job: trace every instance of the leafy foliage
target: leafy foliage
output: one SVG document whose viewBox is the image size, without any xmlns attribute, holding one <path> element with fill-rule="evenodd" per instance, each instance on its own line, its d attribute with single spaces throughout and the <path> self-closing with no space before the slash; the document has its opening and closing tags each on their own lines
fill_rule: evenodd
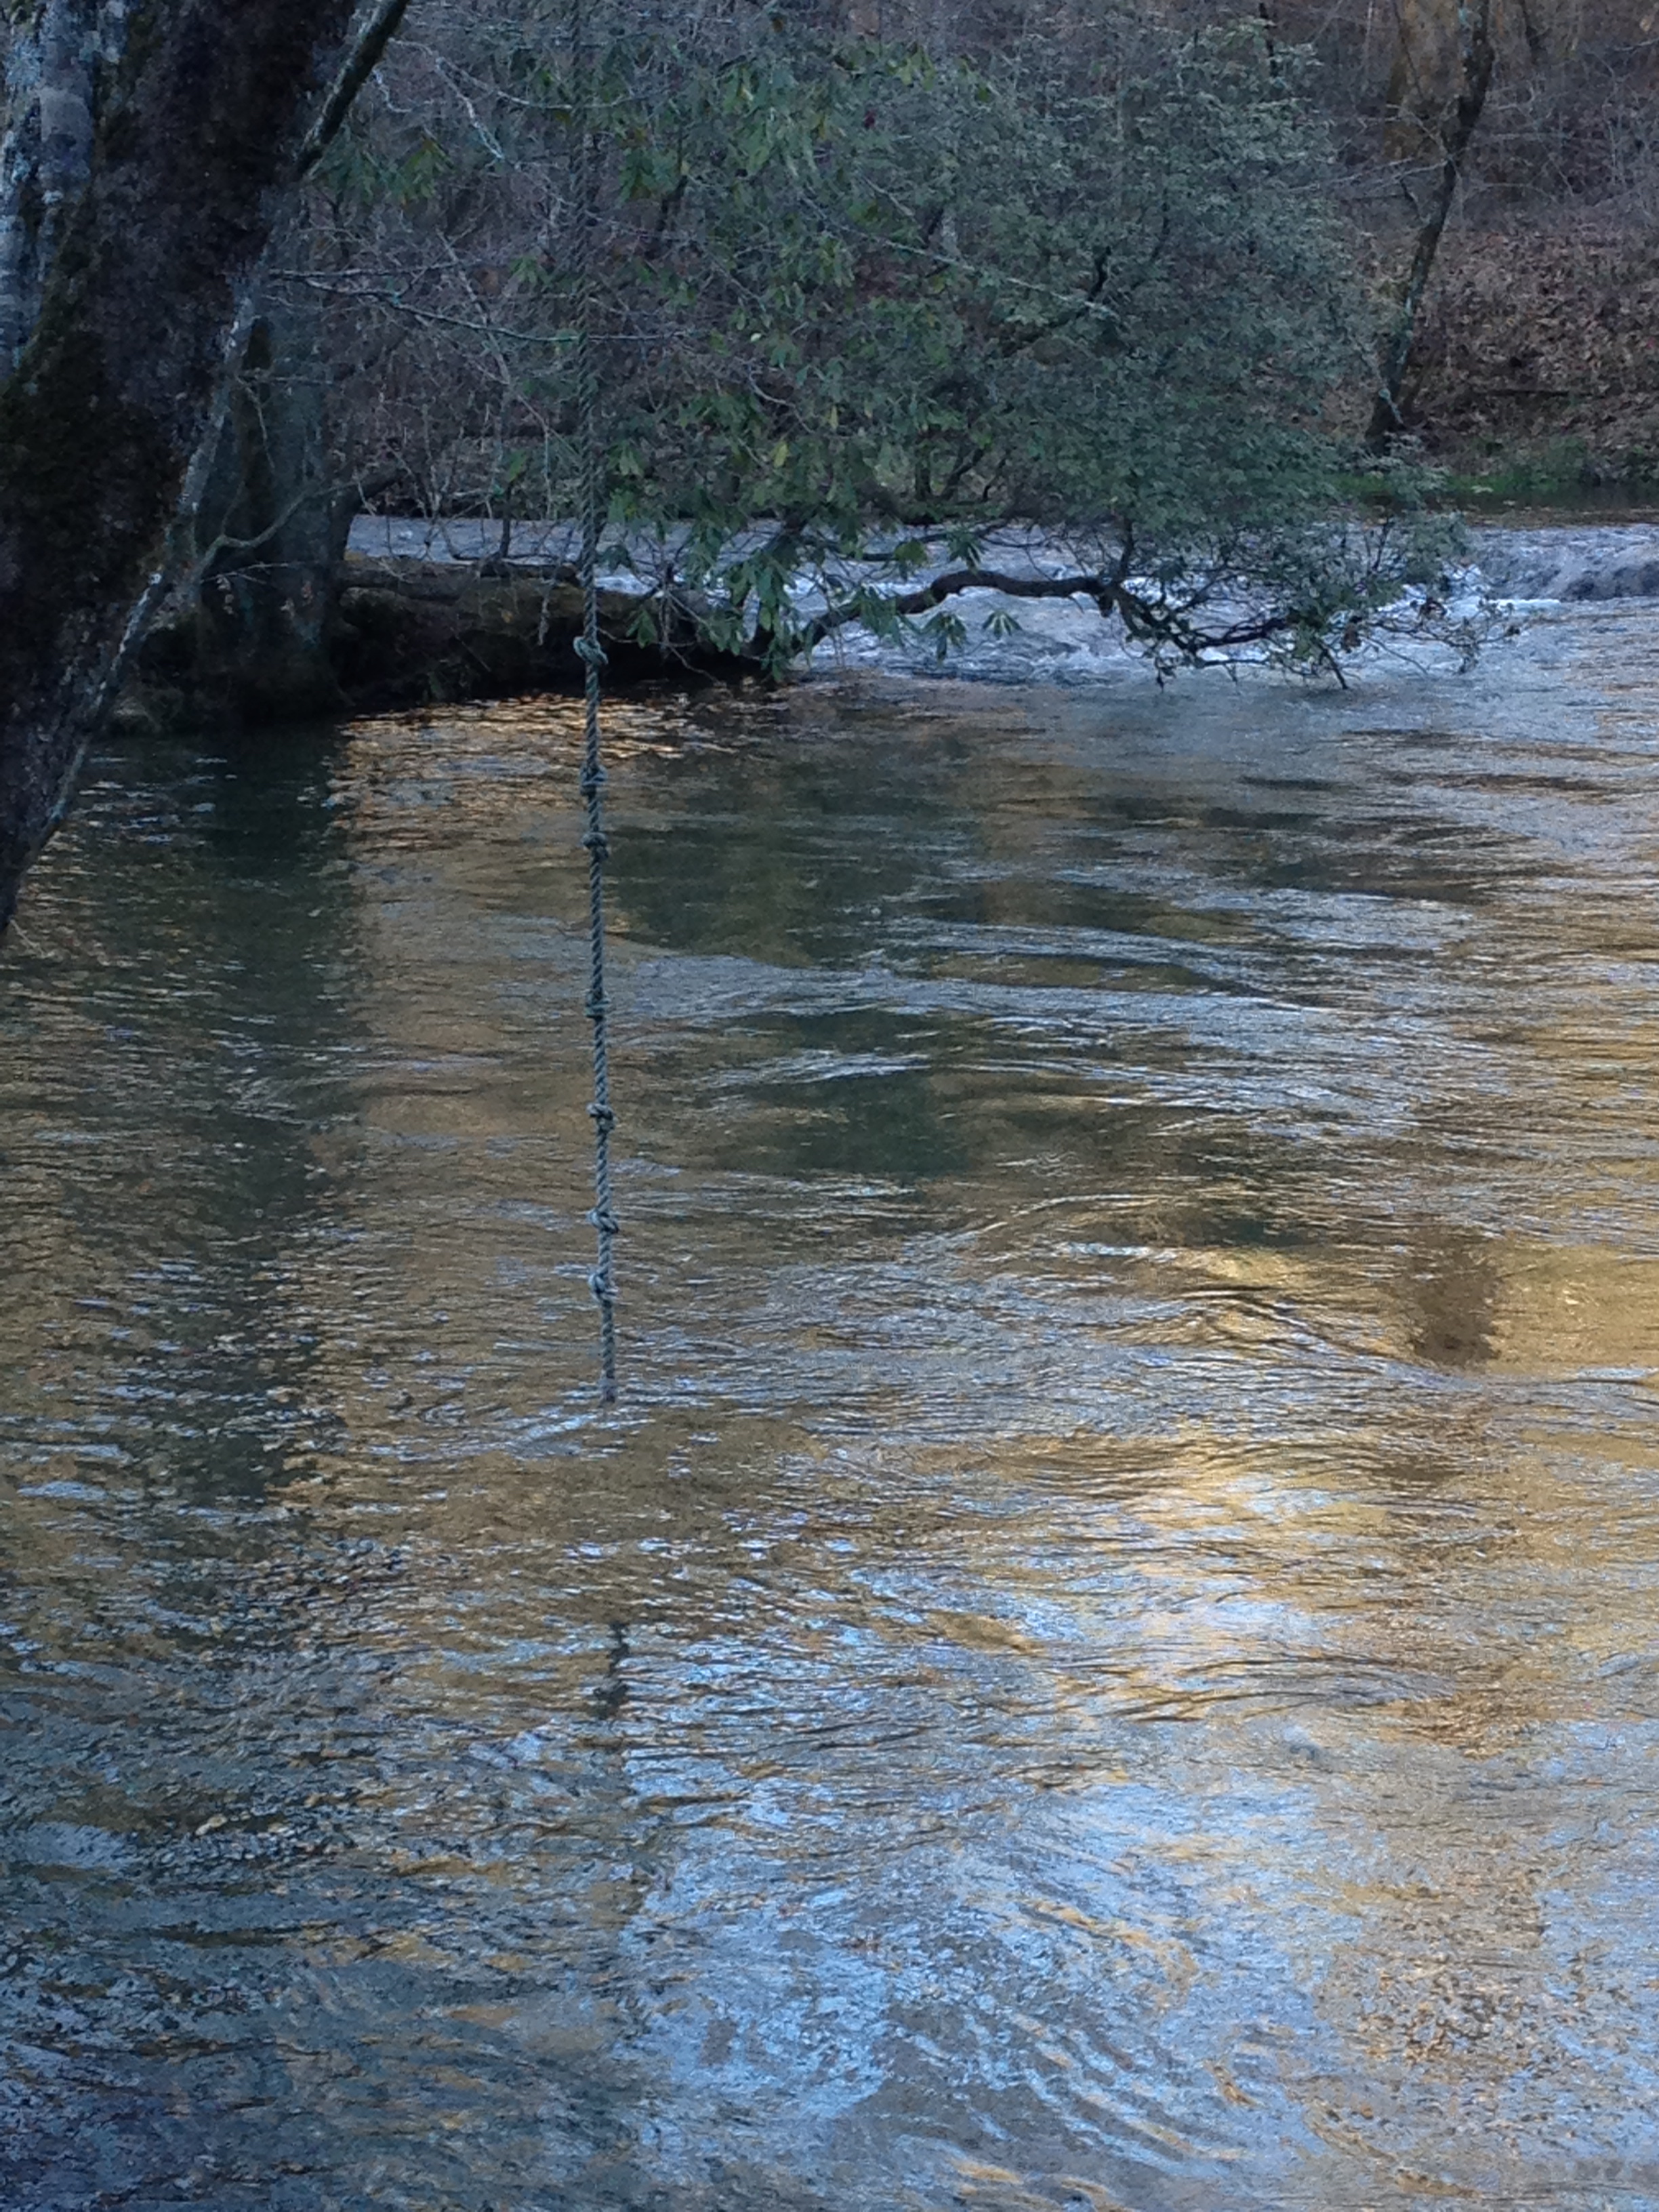
<svg viewBox="0 0 1659 2212">
<path fill-rule="evenodd" d="M 1011 520 L 1040 526 L 1113 588 L 1097 595 L 1167 657 L 1200 649 L 1202 609 L 1244 586 L 1277 608 L 1267 635 L 1318 658 L 1423 557 L 1409 531 L 1348 559 L 1330 526 L 1346 459 L 1324 428 L 1328 400 L 1364 343 L 1344 246 L 1322 188 L 1329 155 L 1304 94 L 1300 58 L 1273 50 L 1259 25 L 1157 40 L 1128 15 L 1082 67 L 1064 50 L 1027 39 L 980 64 L 910 47 L 814 36 L 779 13 L 665 17 L 626 9 L 598 25 L 591 52 L 573 54 L 562 15 L 532 15 L 441 70 L 448 103 L 418 100 L 359 130 L 331 177 L 336 237 L 392 210 L 412 283 L 380 289 L 380 306 L 434 338 L 490 457 L 487 475 L 448 441 L 449 477 L 428 495 L 523 512 L 570 513 L 575 471 L 570 359 L 584 319 L 603 350 L 611 514 L 629 559 L 695 593 L 714 641 L 785 662 L 830 620 L 896 625 L 905 580 L 947 562 L 972 572 L 992 532 Z M 579 140 L 595 139 L 599 197 L 585 201 Z M 572 242 L 591 222 L 598 249 L 582 280 Z M 948 651 L 957 617 L 930 610 L 931 638 Z M 353 276 L 337 288 L 360 307 L 375 291 Z"/>
</svg>

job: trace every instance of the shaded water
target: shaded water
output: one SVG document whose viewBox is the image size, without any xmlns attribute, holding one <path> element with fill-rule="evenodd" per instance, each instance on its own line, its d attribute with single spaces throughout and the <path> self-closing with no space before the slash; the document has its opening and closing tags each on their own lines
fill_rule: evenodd
<svg viewBox="0 0 1659 2212">
<path fill-rule="evenodd" d="M 1659 1218 L 1654 1210 L 1659 656 L 1645 617 L 1623 611 L 1543 625 L 1469 678 L 1381 678 L 1345 701 L 1217 681 L 1060 696 L 899 687 L 619 708 L 616 775 L 625 1404 L 594 1407 L 574 720 L 567 708 L 493 709 L 265 749 L 109 756 L 37 880 L 0 976 L 0 2201 L 18 2208 L 1192 2208 L 1659 2204 L 1654 1804 L 1659 1559 Z"/>
</svg>

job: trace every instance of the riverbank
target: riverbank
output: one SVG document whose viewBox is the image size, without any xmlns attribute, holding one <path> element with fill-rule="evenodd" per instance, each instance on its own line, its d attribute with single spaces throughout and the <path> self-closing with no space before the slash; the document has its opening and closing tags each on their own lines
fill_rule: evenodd
<svg viewBox="0 0 1659 2212">
<path fill-rule="evenodd" d="M 583 676 L 573 643 L 581 617 L 568 525 L 520 525 L 503 555 L 499 523 L 376 516 L 354 523 L 335 627 L 332 665 L 341 712 L 360 713 L 578 690 Z M 988 589 L 962 593 L 949 604 L 966 635 L 943 663 L 930 640 L 885 640 L 851 625 L 817 648 L 812 670 L 866 665 L 896 674 L 992 683 L 1086 684 L 1119 676 L 1142 659 L 1115 620 L 1104 620 L 1087 599 L 1032 600 Z M 1468 562 L 1452 580 L 1469 609 L 1504 625 L 1543 605 L 1659 598 L 1659 519 L 1628 512 L 1617 520 L 1525 514 L 1504 522 L 1471 521 Z M 621 571 L 602 578 L 599 615 L 614 686 L 740 679 L 757 672 L 750 662 L 710 648 L 699 635 L 697 602 L 683 592 L 647 596 L 637 576 Z M 191 617 L 186 615 L 151 638 L 118 712 L 122 725 L 139 732 L 185 729 L 235 711 L 192 686 Z M 1038 535 L 1011 532 L 994 549 L 998 567 L 1017 574 L 1060 573 L 1074 563 Z M 282 720 L 278 711 L 243 719 Z"/>
<path fill-rule="evenodd" d="M 1583 222 L 1504 229 L 1486 226 L 1448 233 L 1421 323 L 1406 400 L 1407 419 L 1428 450 L 1474 495 L 1571 495 L 1600 488 L 1620 488 L 1653 496 L 1659 471 L 1659 252 L 1649 230 Z"/>
</svg>

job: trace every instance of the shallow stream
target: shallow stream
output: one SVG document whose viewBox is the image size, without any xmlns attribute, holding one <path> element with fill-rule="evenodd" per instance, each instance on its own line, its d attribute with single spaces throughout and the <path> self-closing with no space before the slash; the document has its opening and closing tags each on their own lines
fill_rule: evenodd
<svg viewBox="0 0 1659 2212">
<path fill-rule="evenodd" d="M 1544 2203 L 1568 2212 L 1659 2206 L 1659 623 L 1622 605 L 1545 617 L 1464 677 L 1377 669 L 1346 697 L 1255 678 L 1000 691 L 862 676 L 767 698 L 632 701 L 613 713 L 624 1395 L 614 1418 L 595 1406 L 575 718 L 567 704 L 464 711 L 253 745 L 111 751 L 35 880 L 0 976 L 0 2200 L 10 2212 L 1230 2212 Z"/>
</svg>

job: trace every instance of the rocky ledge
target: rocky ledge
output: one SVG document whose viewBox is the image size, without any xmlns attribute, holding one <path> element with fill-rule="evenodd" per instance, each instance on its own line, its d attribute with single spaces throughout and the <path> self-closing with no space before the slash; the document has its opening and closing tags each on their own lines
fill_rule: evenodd
<svg viewBox="0 0 1659 2212">
<path fill-rule="evenodd" d="M 1588 526 L 1565 522 L 1525 527 L 1478 524 L 1471 531 L 1475 564 L 1486 589 L 1502 598 L 1519 602 L 1579 603 L 1659 597 L 1659 522 L 1639 520 Z"/>
</svg>

